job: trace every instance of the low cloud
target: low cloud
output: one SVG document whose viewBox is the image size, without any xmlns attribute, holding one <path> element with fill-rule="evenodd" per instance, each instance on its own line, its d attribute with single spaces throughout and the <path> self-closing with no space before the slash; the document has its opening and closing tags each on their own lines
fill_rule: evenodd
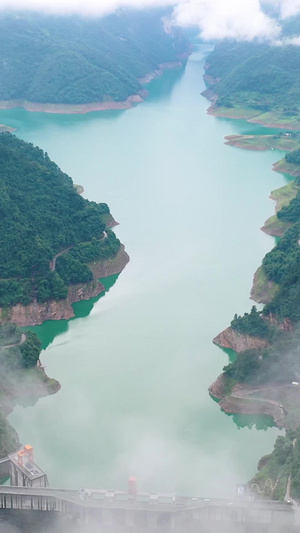
<svg viewBox="0 0 300 533">
<path fill-rule="evenodd" d="M 291 17 L 296 15 L 300 13 L 300 0 L 265 0 L 265 3 L 272 5 L 274 5 L 278 10 L 281 18 L 283 19 Z"/>
<path fill-rule="evenodd" d="M 256 39 L 276 42 L 280 40 L 281 29 L 279 21 L 267 15 L 262 8 L 261 4 L 273 6 L 278 11 L 280 18 L 284 19 L 300 13 L 300 0 L 190 0 L 51 0 L 0 0 L 0 9 L 21 10 L 36 10 L 50 13 L 69 14 L 80 14 L 88 16 L 102 16 L 113 12 L 122 7 L 144 8 L 156 6 L 175 6 L 172 17 L 172 23 L 183 26 L 198 26 L 200 36 L 207 41 L 229 38 L 250 41 Z"/>
<path fill-rule="evenodd" d="M 260 39 L 271 40 L 277 38 L 280 34 L 280 26 L 263 12 L 260 5 L 259 0 L 232 0 L 225 2 L 222 0 L 188 0 L 178 4 L 174 11 L 173 18 L 176 23 L 180 25 L 187 26 L 197 25 L 200 30 L 200 36 L 206 40 L 211 40 L 227 38 L 231 38 L 250 41 L 256 38 Z"/>
</svg>

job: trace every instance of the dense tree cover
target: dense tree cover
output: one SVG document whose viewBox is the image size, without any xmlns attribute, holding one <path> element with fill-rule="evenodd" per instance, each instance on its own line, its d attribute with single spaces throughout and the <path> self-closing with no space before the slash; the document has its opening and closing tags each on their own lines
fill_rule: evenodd
<svg viewBox="0 0 300 533">
<path fill-rule="evenodd" d="M 235 316 L 230 325 L 239 332 L 267 339 L 272 345 L 264 349 L 250 350 L 238 354 L 235 361 L 224 367 L 225 374 L 238 381 L 254 384 L 260 384 L 268 382 L 288 382 L 293 380 L 297 381 L 300 374 L 300 351 L 298 347 L 300 340 L 299 332 L 288 333 L 284 334 L 268 324 L 268 321 L 263 319 L 260 313 L 253 307 L 250 313 L 245 313 L 243 317 Z M 272 251 L 267 254 L 263 261 L 263 266 L 268 278 L 276 282 L 279 286 L 279 290 L 271 302 L 263 307 L 262 314 L 267 318 L 274 316 L 280 321 L 287 319 L 295 325 L 300 321 L 300 248 L 298 243 L 300 222 L 294 225 L 279 241 Z"/>
<path fill-rule="evenodd" d="M 42 14 L 24 13 L 2 13 L 0 17 L 0 100 L 25 99 L 32 102 L 70 104 L 79 104 L 109 100 L 121 101 L 142 89 L 138 78 L 158 68 L 160 63 L 176 60 L 177 55 L 188 50 L 188 41 L 179 29 L 165 33 L 162 18 L 168 12 L 155 10 L 147 11 L 124 11 L 102 18 L 83 18 L 72 16 L 47 16 Z"/>
<path fill-rule="evenodd" d="M 231 322 L 231 327 L 239 333 L 251 335 L 251 336 L 269 339 L 272 337 L 272 329 L 269 323 L 261 318 L 261 312 L 258 312 L 256 306 L 252 306 L 251 313 L 245 313 L 242 317 L 235 314 L 234 318 Z"/>
<path fill-rule="evenodd" d="M 290 205 L 285 206 L 277 213 L 277 217 L 285 221 L 292 222 L 297 222 L 300 218 L 300 193 L 298 192 L 297 196 L 288 204 Z"/>
<path fill-rule="evenodd" d="M 97 259 L 104 259 L 111 256 L 115 255 L 119 249 L 120 245 L 120 241 L 111 230 L 106 230 L 107 238 L 100 241 L 94 238 L 90 242 L 78 243 L 68 252 L 67 257 L 71 257 L 72 259 L 77 260 L 81 262 L 88 263 L 93 261 Z M 57 262 L 58 266 L 62 258 L 62 257 L 60 257 Z"/>
<path fill-rule="evenodd" d="M 254 385 L 259 385 L 267 383 L 289 383 L 293 381 L 299 381 L 300 369 L 300 333 L 299 328 L 291 335 L 290 333 L 278 331 L 273 335 L 273 343 L 264 348 L 260 348 L 255 350 L 247 350 L 238 354 L 235 361 L 225 366 L 223 370 L 227 376 L 237 381 Z"/>
<path fill-rule="evenodd" d="M 216 45 L 215 50 L 207 57 L 207 74 L 213 77 L 217 82 L 212 87 L 218 96 L 217 105 L 230 107 L 236 105 L 252 107 L 263 112 L 277 110 L 287 115 L 297 115 L 299 110 L 300 92 L 300 47 L 291 45 L 281 46 L 274 46 L 258 42 L 248 43 L 242 42 L 225 41 Z M 285 24 L 284 34 L 291 36 L 300 33 L 300 18 L 295 18 L 292 25 Z"/>
<path fill-rule="evenodd" d="M 31 331 L 26 331 L 26 341 L 22 344 L 20 348 L 21 354 L 21 364 L 23 368 L 30 368 L 36 366 L 41 350 L 41 342 L 35 333 Z"/>
<path fill-rule="evenodd" d="M 279 284 L 289 283 L 300 274 L 299 270 L 300 248 L 298 243 L 300 230 L 300 222 L 299 222 L 289 229 L 272 250 L 267 254 L 263 260 L 263 264 L 264 270 L 270 280 L 274 281 Z"/>
<path fill-rule="evenodd" d="M 300 320 L 300 250 L 299 242 L 300 234 L 300 222 L 296 222 L 285 234 L 279 241 L 275 247 L 265 257 L 263 261 L 263 267 L 268 278 L 279 285 L 279 291 L 270 303 L 265 306 L 263 310 L 264 315 L 274 314 L 281 320 L 288 317 L 294 324 Z"/>
<path fill-rule="evenodd" d="M 41 302 L 51 299 L 61 299 L 66 297 L 68 291 L 67 284 L 90 281 L 92 275 L 86 263 L 88 254 L 80 254 L 78 250 L 92 248 L 92 260 L 114 255 L 118 250 L 120 244 L 111 231 L 107 239 L 103 239 L 105 226 L 102 218 L 109 212 L 108 205 L 88 201 L 77 194 L 70 177 L 65 174 L 51 161 L 46 153 L 31 144 L 23 142 L 10 134 L 0 134 L 0 156 L 1 160 L 0 177 L 0 231 L 1 235 L 0 258 L 0 306 L 14 305 L 19 302 L 26 305 L 36 297 Z M 73 255 L 59 257 L 54 268 L 50 269 L 50 263 L 60 251 L 74 247 Z"/>
<path fill-rule="evenodd" d="M 285 160 L 289 163 L 300 165 L 300 149 L 287 153 L 285 156 Z"/>
</svg>

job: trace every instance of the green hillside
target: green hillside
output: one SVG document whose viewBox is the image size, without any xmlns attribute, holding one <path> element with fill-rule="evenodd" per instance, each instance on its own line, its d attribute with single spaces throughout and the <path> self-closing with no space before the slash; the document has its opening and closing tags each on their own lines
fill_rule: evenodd
<svg viewBox="0 0 300 533">
<path fill-rule="evenodd" d="M 273 46 L 268 44 L 255 42 L 251 43 L 227 41 L 217 44 L 214 50 L 207 58 L 206 73 L 217 82 L 209 85 L 218 96 L 217 106 L 234 107 L 238 106 L 255 109 L 261 112 L 279 112 L 287 116 L 294 116 L 299 113 L 300 105 L 300 47 L 292 45 Z M 292 37 L 300 32 L 300 18 L 296 17 L 285 23 L 283 30 L 284 37 Z"/>
<path fill-rule="evenodd" d="M 0 138 L 0 232 L 1 236 L 0 257 L 0 306 L 9 306 L 17 303 L 28 304 L 35 298 L 42 302 L 51 299 L 62 299 L 67 296 L 69 284 L 90 281 L 93 276 L 86 262 L 115 255 L 120 245 L 113 232 L 109 231 L 104 235 L 105 225 L 103 221 L 109 210 L 107 205 L 90 202 L 79 195 L 74 188 L 71 178 L 62 172 L 41 149 L 20 140 L 8 133 L 1 133 Z M 58 253 L 69 248 L 68 252 L 58 258 L 54 266 L 51 262 Z"/>
<path fill-rule="evenodd" d="M 83 18 L 72 16 L 64 17 L 27 13 L 19 14 L 13 13 L 0 15 L 0 100 L 24 99 L 32 102 L 64 104 L 80 104 L 110 100 L 123 101 L 129 96 L 137 93 L 142 87 L 137 79 L 158 68 L 159 63 L 177 60 L 177 55 L 188 50 L 188 41 L 179 29 L 174 29 L 171 34 L 164 31 L 162 19 L 165 12 L 154 10 L 149 12 L 139 11 L 125 11 L 102 18 Z"/>
</svg>

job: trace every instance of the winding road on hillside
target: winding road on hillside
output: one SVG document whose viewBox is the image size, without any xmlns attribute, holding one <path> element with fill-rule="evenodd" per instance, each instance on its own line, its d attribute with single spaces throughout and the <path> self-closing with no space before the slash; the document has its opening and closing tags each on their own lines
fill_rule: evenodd
<svg viewBox="0 0 300 533">
<path fill-rule="evenodd" d="M 6 345 L 1 347 L 4 349 L 10 348 L 13 347 L 22 345 L 26 340 L 26 334 L 24 333 L 22 333 L 21 338 L 21 340 L 17 343 Z"/>
<path fill-rule="evenodd" d="M 50 271 L 53 272 L 54 272 L 56 268 L 56 261 L 58 258 L 59 257 L 66 253 L 71 249 L 72 249 L 74 245 L 72 245 L 57 253 L 54 257 L 52 261 L 51 259 L 49 263 Z M 103 231 L 103 235 L 99 240 L 100 242 L 105 240 L 108 236 L 107 232 L 105 231 Z"/>
</svg>

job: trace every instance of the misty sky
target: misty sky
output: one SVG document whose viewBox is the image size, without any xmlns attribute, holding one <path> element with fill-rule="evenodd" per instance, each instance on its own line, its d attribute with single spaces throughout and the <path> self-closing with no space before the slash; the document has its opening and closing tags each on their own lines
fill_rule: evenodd
<svg viewBox="0 0 300 533">
<path fill-rule="evenodd" d="M 273 19 L 267 16 L 261 9 L 260 1 L 277 8 L 281 18 L 286 18 L 300 13 L 300 0 L 0 0 L 0 9 L 40 10 L 52 13 L 77 13 L 87 15 L 103 15 L 113 12 L 118 8 L 128 6 L 142 8 L 142 7 L 175 5 L 173 13 L 173 22 L 179 25 L 188 26 L 196 24 L 199 28 L 201 37 L 208 40 L 219 39 L 226 37 L 244 40 L 251 40 L 255 38 L 270 40 L 270 41 L 280 39 L 280 25 Z"/>
</svg>

